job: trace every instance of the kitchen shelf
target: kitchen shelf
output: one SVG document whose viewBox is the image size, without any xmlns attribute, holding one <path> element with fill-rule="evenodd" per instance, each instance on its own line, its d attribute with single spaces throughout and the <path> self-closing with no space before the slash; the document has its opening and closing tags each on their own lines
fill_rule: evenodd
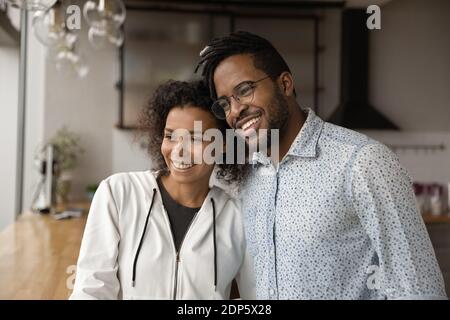
<svg viewBox="0 0 450 320">
<path fill-rule="evenodd" d="M 307 8 L 342 8 L 345 2 L 298 1 L 285 3 L 285 8 L 279 12 L 272 7 L 279 8 L 282 2 L 276 4 L 263 1 L 257 1 L 261 6 L 260 10 L 253 11 L 244 10 L 241 1 L 233 2 L 232 6 L 211 4 L 211 8 L 189 8 L 184 6 L 179 6 L 179 1 L 170 2 L 177 7 L 160 6 L 160 1 L 153 1 L 148 0 L 145 6 L 140 6 L 134 1 L 127 2 L 128 19 L 124 26 L 125 34 L 125 45 L 120 48 L 120 80 L 117 86 L 119 90 L 119 118 L 116 128 L 123 130 L 135 130 L 135 123 L 128 123 L 124 116 L 133 112 L 125 102 L 125 96 L 132 91 L 151 91 L 151 85 L 160 83 L 159 78 L 167 78 L 180 79 L 185 77 L 185 65 L 195 66 L 198 61 L 198 53 L 203 49 L 207 39 L 213 38 L 221 34 L 221 30 L 215 30 L 216 18 L 221 17 L 229 18 L 223 24 L 230 32 L 235 31 L 237 20 L 248 19 L 264 21 L 272 21 L 277 24 L 289 19 L 298 22 L 307 20 L 308 26 L 305 32 L 308 43 L 295 42 L 295 45 L 283 38 L 279 39 L 277 46 L 292 61 L 312 56 L 311 83 L 306 88 L 299 86 L 300 91 L 312 94 L 312 107 L 318 114 L 320 95 L 326 90 L 319 84 L 320 64 L 320 55 L 326 51 L 326 47 L 320 44 L 320 23 L 325 17 L 322 12 L 305 10 L 301 5 L 308 4 Z M 167 20 L 175 24 L 187 20 L 183 18 L 171 20 L 172 14 L 180 14 L 189 17 L 194 14 L 201 28 L 197 33 L 177 33 L 178 28 L 167 30 L 165 20 L 161 20 L 160 14 L 167 14 Z M 149 68 L 149 58 L 156 61 L 150 67 L 160 70 L 165 68 L 175 74 L 169 77 L 158 75 L 156 80 L 153 75 L 148 75 L 152 81 L 148 82 L 145 68 Z M 145 19 L 151 19 L 151 12 L 160 17 L 154 21 L 156 28 L 149 25 L 142 27 L 132 18 L 133 14 L 142 19 L 142 12 L 149 12 Z M 126 63 L 125 56 L 132 57 L 134 64 L 141 60 L 144 66 L 132 74 L 140 76 L 136 79 L 130 79 L 127 73 L 134 67 Z M 162 59 L 171 59 L 178 63 L 167 64 L 161 64 Z M 145 88 L 137 84 L 142 76 Z M 252 1 L 252 9 L 257 4 Z M 158 21 L 162 22 L 158 28 Z M 182 60 L 176 59 L 181 56 Z"/>
<path fill-rule="evenodd" d="M 430 213 L 426 213 L 421 216 L 426 224 L 441 223 L 450 223 L 450 213 L 438 215 L 434 215 Z"/>
</svg>

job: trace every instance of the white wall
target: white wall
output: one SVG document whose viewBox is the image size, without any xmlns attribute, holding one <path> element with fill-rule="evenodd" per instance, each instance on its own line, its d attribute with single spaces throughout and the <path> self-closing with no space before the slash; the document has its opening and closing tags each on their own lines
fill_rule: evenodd
<svg viewBox="0 0 450 320">
<path fill-rule="evenodd" d="M 379 110 L 400 126 L 401 131 L 365 131 L 368 135 L 387 144 L 414 145 L 444 145 L 444 151 L 427 151 L 399 150 L 397 153 L 401 162 L 408 170 L 415 181 L 426 182 L 436 182 L 446 184 L 450 181 L 450 63 L 450 43 L 448 35 L 450 31 L 450 0 L 393 0 L 381 8 L 381 30 L 370 31 L 370 102 Z"/>
<path fill-rule="evenodd" d="M 113 142 L 112 165 L 112 172 L 142 171 L 150 169 L 151 162 L 146 152 L 146 147 L 139 142 L 133 132 L 115 129 L 113 131 Z"/>
<path fill-rule="evenodd" d="M 86 151 L 81 155 L 79 164 L 73 173 L 73 191 L 71 195 L 73 200 L 82 199 L 85 195 L 85 188 L 87 184 L 98 182 L 112 173 L 112 133 L 114 124 L 117 120 L 118 102 L 118 94 L 115 88 L 118 73 L 117 62 L 117 52 L 113 50 L 94 50 L 87 42 L 87 26 L 83 20 L 80 36 L 79 50 L 87 59 L 90 66 L 90 72 L 85 78 L 80 79 L 73 75 L 61 73 L 57 71 L 54 63 L 46 58 L 46 48 L 36 40 L 29 21 L 28 52 L 26 131 L 25 169 L 24 174 L 24 197 L 23 204 L 24 208 L 29 208 L 33 194 L 39 180 L 39 176 L 34 165 L 34 156 L 39 147 L 46 141 L 60 128 L 65 125 L 72 131 L 80 135 L 82 147 Z"/>
<path fill-rule="evenodd" d="M 400 149 L 396 151 L 401 163 L 409 172 L 414 181 L 428 183 L 435 182 L 445 184 L 450 183 L 450 132 L 417 132 L 367 131 L 362 131 L 367 135 L 388 145 L 419 145 L 436 146 L 443 145 L 445 150 L 426 150 Z"/>
<path fill-rule="evenodd" d="M 19 49 L 15 47 L 0 47 L 0 118 L 2 122 L 0 129 L 0 221 L 0 230 L 13 222 L 15 217 L 16 183 L 17 155 L 18 121 L 18 94 L 19 90 L 18 86 L 19 82 Z"/>
<path fill-rule="evenodd" d="M 98 182 L 112 173 L 112 135 L 113 127 L 117 120 L 118 104 L 118 93 L 115 88 L 118 75 L 117 67 L 118 61 L 116 50 L 110 50 L 106 49 L 97 51 L 91 47 L 87 40 L 87 26 L 83 24 L 78 49 L 87 59 L 90 67 L 90 72 L 86 77 L 81 79 L 73 75 L 61 73 L 57 71 L 53 62 L 46 62 L 45 112 L 44 117 L 44 140 L 50 139 L 63 125 L 81 137 L 80 142 L 85 151 L 80 157 L 79 164 L 73 173 L 73 190 L 72 195 L 74 199 L 82 198 L 87 184 Z"/>
<path fill-rule="evenodd" d="M 450 43 L 449 39 L 450 27 L 450 0 L 393 0 L 381 8 L 381 30 L 370 31 L 370 102 L 404 130 L 423 131 L 443 131 L 450 130 Z"/>
</svg>

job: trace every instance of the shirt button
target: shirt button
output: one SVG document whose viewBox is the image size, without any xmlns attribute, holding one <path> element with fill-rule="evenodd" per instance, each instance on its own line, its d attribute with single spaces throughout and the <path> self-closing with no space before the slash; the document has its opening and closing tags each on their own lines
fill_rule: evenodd
<svg viewBox="0 0 450 320">
<path fill-rule="evenodd" d="M 269 292 L 270 295 L 273 296 L 275 292 L 274 289 L 270 289 Z"/>
</svg>

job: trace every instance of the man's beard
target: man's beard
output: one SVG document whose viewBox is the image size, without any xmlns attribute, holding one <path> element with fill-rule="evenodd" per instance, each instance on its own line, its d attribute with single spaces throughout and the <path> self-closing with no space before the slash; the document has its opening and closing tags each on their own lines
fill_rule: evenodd
<svg viewBox="0 0 450 320">
<path fill-rule="evenodd" d="M 287 102 L 284 96 L 278 87 L 275 87 L 275 93 L 271 103 L 268 107 L 268 121 L 267 144 L 268 148 L 272 147 L 271 146 L 272 142 L 271 130 L 279 130 L 279 134 L 278 137 L 281 138 L 283 132 L 286 127 L 288 121 L 289 115 L 289 107 Z"/>
<path fill-rule="evenodd" d="M 253 137 L 245 138 L 247 151 L 246 154 L 251 157 L 252 151 L 258 151 L 263 153 L 267 153 L 267 156 L 277 156 L 281 137 L 286 128 L 289 116 L 289 106 L 284 96 L 277 86 L 275 89 L 274 95 L 270 103 L 267 107 L 266 111 L 268 125 L 268 129 L 264 130 L 260 129 Z M 273 134 L 272 130 L 276 130 L 278 134 L 272 135 Z M 271 149 L 276 148 L 275 151 Z"/>
</svg>

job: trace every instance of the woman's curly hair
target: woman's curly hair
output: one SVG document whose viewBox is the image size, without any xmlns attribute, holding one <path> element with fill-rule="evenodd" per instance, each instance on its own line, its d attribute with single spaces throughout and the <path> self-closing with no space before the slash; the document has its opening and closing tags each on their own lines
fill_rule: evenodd
<svg viewBox="0 0 450 320">
<path fill-rule="evenodd" d="M 170 80 L 157 88 L 147 104 L 143 107 L 139 116 L 139 136 L 145 136 L 148 140 L 147 152 L 152 160 L 152 169 L 157 170 L 162 170 L 167 169 L 161 150 L 166 122 L 169 113 L 173 108 L 178 107 L 194 106 L 212 113 L 210 109 L 212 102 L 208 88 L 202 81 L 194 81 L 190 82 Z M 217 164 L 218 168 L 216 176 L 219 179 L 227 183 L 241 183 L 248 174 L 248 165 L 244 164 Z M 215 118 L 217 122 L 217 127 L 222 133 L 224 137 L 228 125 L 226 121 Z"/>
</svg>

